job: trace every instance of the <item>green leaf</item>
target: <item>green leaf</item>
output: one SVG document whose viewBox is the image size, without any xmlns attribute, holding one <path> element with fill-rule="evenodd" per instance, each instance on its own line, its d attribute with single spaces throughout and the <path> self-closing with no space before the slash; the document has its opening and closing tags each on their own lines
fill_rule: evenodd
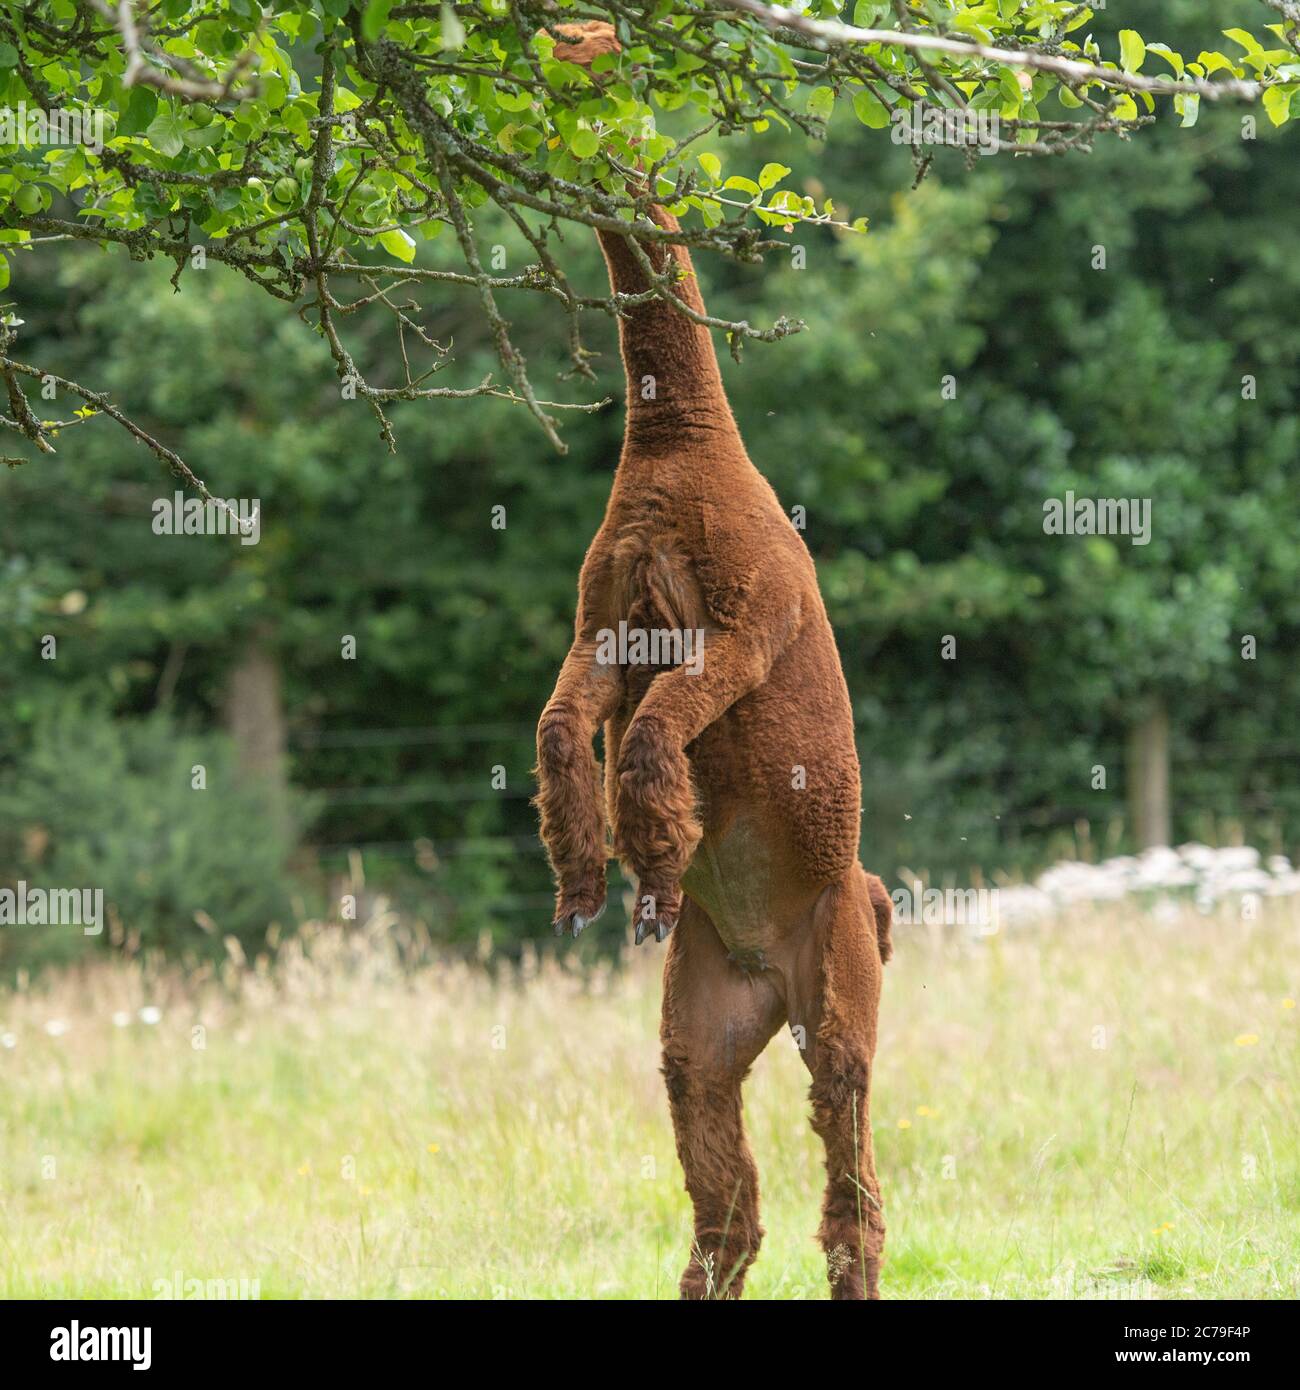
<svg viewBox="0 0 1300 1390">
<path fill-rule="evenodd" d="M 116 135 L 123 136 L 144 134 L 158 110 L 158 99 L 156 93 L 150 89 L 142 86 L 137 86 L 132 89 L 125 109 L 118 122 Z"/>
<path fill-rule="evenodd" d="M 413 262 L 415 254 L 415 242 L 406 232 L 399 228 L 385 233 L 379 237 L 380 244 L 389 254 L 406 263 Z"/>
<path fill-rule="evenodd" d="M 1120 97 L 1112 112 L 1116 118 L 1122 120 L 1131 120 L 1136 119 L 1138 112 L 1133 98 L 1130 94 L 1126 93 Z"/>
<path fill-rule="evenodd" d="M 1223 30 L 1224 35 L 1230 38 L 1248 53 L 1253 55 L 1262 51 L 1262 45 L 1256 37 L 1247 31 L 1239 28 Z"/>
<path fill-rule="evenodd" d="M 372 42 L 379 36 L 388 20 L 389 13 L 395 0 L 369 0 L 362 22 L 362 31 L 366 40 Z"/>
<path fill-rule="evenodd" d="M 1183 77 L 1184 69 L 1184 61 L 1181 55 L 1162 43 L 1151 43 L 1146 46 L 1148 52 L 1155 52 L 1165 59 L 1171 66 L 1179 77 Z"/>
<path fill-rule="evenodd" d="M 277 110 L 283 106 L 288 96 L 287 84 L 279 77 L 274 75 L 269 75 L 261 78 L 261 97 L 268 110 Z"/>
<path fill-rule="evenodd" d="M 1121 53 L 1121 65 L 1125 72 L 1134 73 L 1140 71 L 1145 57 L 1146 47 L 1142 37 L 1133 29 L 1122 29 L 1119 34 Z"/>
<path fill-rule="evenodd" d="M 815 88 L 808 99 L 807 110 L 809 115 L 822 119 L 828 118 L 832 113 L 835 102 L 835 94 L 832 88 L 825 86 Z"/>
<path fill-rule="evenodd" d="M 1289 116 L 1292 97 L 1297 88 L 1289 84 L 1268 87 L 1263 94 L 1263 105 L 1273 125 L 1279 126 L 1285 123 Z"/>
<path fill-rule="evenodd" d="M 18 50 L 12 45 L 6 42 L 0 42 L 0 69 L 6 69 L 16 67 L 19 57 Z"/>
<path fill-rule="evenodd" d="M 1003 65 L 999 70 L 999 87 L 1007 103 L 1012 104 L 1018 112 L 1024 94 L 1024 89 L 1020 83 L 1020 75 L 1016 69 Z"/>
<path fill-rule="evenodd" d="M 6 290 L 10 282 L 10 267 L 7 259 L 4 255 L 0 255 L 0 291 Z"/>
<path fill-rule="evenodd" d="M 183 138 L 186 145 L 195 148 L 220 143 L 225 133 L 221 122 L 215 122 L 206 127 L 185 130 Z"/>
<path fill-rule="evenodd" d="M 1177 94 L 1174 103 L 1176 112 L 1181 116 L 1181 125 L 1185 128 L 1190 128 L 1196 124 L 1199 114 L 1200 94 Z"/>
<path fill-rule="evenodd" d="M 714 153 L 704 152 L 697 156 L 698 162 L 710 180 L 716 181 L 720 178 L 721 170 L 721 161 Z"/>
<path fill-rule="evenodd" d="M 294 104 L 283 108 L 281 115 L 281 119 L 285 128 L 298 139 L 301 144 L 306 144 L 310 136 L 307 114 L 300 105 Z"/>
<path fill-rule="evenodd" d="M 1239 71 L 1226 56 L 1216 51 L 1202 51 L 1198 56 L 1198 61 L 1204 69 L 1207 76 L 1217 71 L 1225 69 L 1239 76 Z"/>
<path fill-rule="evenodd" d="M 165 107 L 158 113 L 145 132 L 146 137 L 152 147 L 167 157 L 174 157 L 183 151 L 186 125 L 180 116 Z"/>
<path fill-rule="evenodd" d="M 568 142 L 570 150 L 576 159 L 587 159 L 597 154 L 600 148 L 600 140 L 595 131 L 585 127 L 579 127 Z"/>
<path fill-rule="evenodd" d="M 855 90 L 853 97 L 853 109 L 860 122 L 870 128 L 879 129 L 889 124 L 890 117 L 889 109 L 866 87 Z"/>
<path fill-rule="evenodd" d="M 764 165 L 759 175 L 759 184 L 762 189 L 769 189 L 774 187 L 784 179 L 791 171 L 790 167 L 775 162 L 771 162 Z"/>
<path fill-rule="evenodd" d="M 514 93 L 504 90 L 493 92 L 496 103 L 504 112 L 517 113 L 529 109 L 533 103 L 533 95 L 527 91 L 522 91 Z"/>
</svg>

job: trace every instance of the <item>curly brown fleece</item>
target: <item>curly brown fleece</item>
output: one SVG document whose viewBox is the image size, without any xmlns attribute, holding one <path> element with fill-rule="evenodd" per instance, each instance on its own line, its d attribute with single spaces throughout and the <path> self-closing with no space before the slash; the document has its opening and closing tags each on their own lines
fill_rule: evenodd
<svg viewBox="0 0 1300 1390">
<path fill-rule="evenodd" d="M 742 1123 L 741 1083 L 777 1028 L 788 1023 L 811 1074 L 812 1123 L 825 1145 L 827 1180 L 820 1233 L 834 1298 L 877 1297 L 884 1226 L 867 1116 L 882 968 L 890 953 L 891 903 L 882 883 L 859 865 L 860 777 L 849 697 L 810 555 L 772 489 L 748 458 L 726 397 L 709 329 L 659 298 L 629 308 L 619 327 L 628 403 L 625 443 L 605 516 L 582 565 L 574 640 L 538 726 L 538 808 L 557 883 L 556 930 L 578 933 L 604 909 L 608 824 L 616 854 L 637 881 L 636 939 L 668 939 L 662 1022 L 663 1066 L 679 1156 L 695 1212 L 695 1240 L 680 1288 L 684 1297 L 738 1296 L 759 1246 L 758 1176 Z M 631 630 L 703 634 L 703 663 L 610 662 L 606 643 L 622 622 Z M 677 270 L 676 297 L 700 316 L 705 310 L 687 249 L 647 238 L 636 243 L 657 276 Z M 599 232 L 613 290 L 639 296 L 652 285 L 637 250 L 622 234 Z M 558 25 L 557 54 L 584 66 L 619 47 L 609 24 Z M 604 796 L 592 739 L 603 725 L 606 772 Z M 676 231 L 672 216 L 655 208 L 657 225 Z"/>
</svg>

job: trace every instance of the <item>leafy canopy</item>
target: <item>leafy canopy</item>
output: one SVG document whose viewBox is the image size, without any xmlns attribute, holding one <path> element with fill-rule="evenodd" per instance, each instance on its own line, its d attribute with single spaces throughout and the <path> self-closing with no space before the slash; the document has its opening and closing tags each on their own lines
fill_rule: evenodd
<svg viewBox="0 0 1300 1390">
<path fill-rule="evenodd" d="M 523 403 L 559 448 L 555 410 L 599 407 L 538 400 L 499 304 L 508 292 L 550 295 L 567 312 L 572 372 L 592 376 L 580 329 L 584 312 L 625 312 L 629 296 L 583 297 L 566 278 L 560 241 L 566 223 L 675 241 L 752 261 L 800 223 L 837 223 L 834 203 L 785 187 L 791 168 L 774 160 L 727 159 L 727 135 L 783 129 L 820 137 L 838 104 L 873 132 L 939 112 L 941 141 L 978 129 L 982 153 L 1067 154 L 1152 120 L 1162 103 L 1189 126 L 1206 98 L 1258 102 L 1274 125 L 1288 121 L 1300 81 L 1300 24 L 1291 0 L 1258 0 L 1279 22 L 1225 30 L 1225 46 L 1185 55 L 1126 28 L 1112 53 L 1089 34 L 1090 8 L 1060 0 L 812 0 L 797 12 L 755 0 L 672 0 L 594 5 L 568 0 L 484 0 L 405 5 L 391 0 L 231 0 L 219 7 L 187 0 L 32 0 L 0 10 L 0 291 L 23 269 L 23 249 L 55 238 L 125 247 L 133 259 L 172 258 L 177 279 L 210 261 L 230 268 L 295 309 L 327 340 L 345 397 L 367 401 L 390 448 L 394 438 L 384 407 L 391 400 L 498 395 Z M 127 419 L 100 394 L 12 356 L 19 322 L 12 313 L 0 327 L 0 361 L 11 409 L 0 421 L 48 452 L 56 429 L 107 412 L 206 496 L 179 456 Z M 471 287 L 489 324 L 505 380 L 446 387 L 436 380 L 450 353 L 423 325 L 411 291 L 444 283 Z M 389 314 L 402 338 L 404 379 L 387 385 L 366 381 L 346 343 L 350 317 L 357 313 Z M 475 212 L 493 203 L 530 243 L 536 261 L 512 274 L 484 262 L 474 235 Z M 580 65 L 559 25 L 598 20 L 613 24 L 621 50 Z M 44 421 L 26 399 L 22 378 L 44 380 L 85 402 L 76 420 Z M 738 348 L 746 338 L 772 340 L 803 326 L 779 317 L 769 328 L 705 317 Z M 452 245 L 448 258 L 416 255 L 419 243 L 442 237 Z M 668 274 L 646 291 L 680 305 Z M 675 231 L 649 217 L 656 204 L 682 219 Z M 914 151 L 921 173 L 932 154 L 922 143 Z"/>
</svg>

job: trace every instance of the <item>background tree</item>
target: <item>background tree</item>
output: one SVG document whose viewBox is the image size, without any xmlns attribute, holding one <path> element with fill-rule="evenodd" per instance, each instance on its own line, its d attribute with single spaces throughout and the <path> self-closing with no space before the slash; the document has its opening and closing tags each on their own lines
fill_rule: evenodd
<svg viewBox="0 0 1300 1390">
<path fill-rule="evenodd" d="M 1294 852 L 1297 603 L 1296 364 L 1300 277 L 1288 214 L 1300 190 L 1291 136 L 1256 105 L 1208 104 L 1191 128 L 1174 119 L 1064 159 L 975 158 L 934 146 L 915 151 L 863 126 L 864 103 L 846 99 L 831 112 L 828 141 L 811 145 L 797 126 L 729 137 L 729 165 L 759 172 L 769 162 L 818 210 L 834 189 L 839 224 L 869 216 L 872 231 L 796 220 L 761 264 L 697 255 L 710 304 L 721 319 L 769 324 L 797 312 L 809 331 L 723 365 L 754 458 L 804 520 L 855 697 L 864 769 L 864 856 L 875 869 L 961 876 L 1030 869 L 1062 853 L 1135 843 L 1126 818 L 1127 744 L 1139 700 L 1157 697 L 1169 715 L 1173 832 Z M 61 702 L 70 696 L 98 762 L 129 773 L 132 806 L 158 802 L 141 855 L 181 863 L 196 840 L 232 843 L 234 858 L 200 857 L 152 896 L 119 894 L 146 940 L 221 948 L 195 910 L 254 947 L 298 884 L 316 908 L 358 847 L 368 887 L 394 893 L 443 940 L 531 937 L 550 900 L 527 797 L 537 699 L 571 635 L 573 577 L 602 510 L 622 434 L 618 409 L 566 415 L 562 462 L 513 399 L 385 402 L 400 448 L 390 454 L 364 401 L 342 400 L 331 349 L 280 301 L 215 260 L 201 273 L 156 256 L 151 265 L 40 234 L 11 248 L 25 357 L 104 390 L 153 439 L 173 442 L 222 496 L 262 499 L 262 540 L 154 536 L 150 507 L 175 484 L 149 467 L 137 440 L 102 418 L 51 433 L 52 455 L 12 434 L 25 466 L 0 471 L 0 878 L 48 872 L 61 839 L 82 868 L 86 846 L 101 845 L 111 886 L 147 869 L 107 827 L 138 813 L 113 805 L 107 773 L 100 813 L 80 811 L 82 760 Z M 223 727 L 235 674 L 270 657 L 281 694 L 290 784 L 315 796 L 290 812 L 307 836 L 293 875 L 272 855 L 252 870 L 274 899 L 217 896 L 264 821 L 241 791 L 236 762 L 211 749 L 213 818 L 186 820 L 196 798 L 171 794 L 167 741 Z M 476 285 L 438 279 L 421 285 L 430 335 L 454 348 L 456 380 L 474 385 L 501 366 Z M 1068 491 L 1152 498 L 1153 541 L 1044 535 L 1043 503 Z M 556 296 L 522 290 L 510 297 L 511 338 L 541 383 L 572 366 Z M 398 381 L 405 367 L 392 315 L 378 303 L 343 319 L 367 380 Z M 1212 24 L 1202 0 L 1126 9 L 1125 20 L 1191 54 Z M 501 247 L 499 279 L 516 279 L 537 253 L 506 210 L 474 209 L 480 255 Z M 613 320 L 583 310 L 594 385 L 582 393 L 597 399 L 619 382 Z M 578 225 L 561 246 L 575 296 L 595 302 L 604 278 L 592 238 Z M 418 246 L 411 268 L 453 273 L 458 249 L 447 235 Z M 62 393 L 51 408 L 24 377 L 34 412 L 73 416 Z M 138 721 L 168 715 L 152 744 Z M 943 636 L 957 637 L 957 661 L 941 660 Z M 1097 15 L 1098 47 L 1120 51 Z M 342 636 L 357 638 L 358 660 L 342 659 Z M 58 660 L 41 658 L 44 636 L 58 638 Z"/>
</svg>

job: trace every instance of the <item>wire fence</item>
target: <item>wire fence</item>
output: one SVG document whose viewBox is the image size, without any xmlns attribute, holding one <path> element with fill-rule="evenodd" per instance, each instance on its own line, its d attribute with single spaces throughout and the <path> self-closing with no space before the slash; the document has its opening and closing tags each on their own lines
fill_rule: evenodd
<svg viewBox="0 0 1300 1390">
<path fill-rule="evenodd" d="M 372 860 L 411 864 L 427 869 L 447 860 L 490 857 L 528 861 L 543 873 L 546 855 L 536 833 L 471 835 L 453 838 L 425 837 L 323 841 L 310 848 L 325 866 L 359 853 Z M 317 750 L 446 748 L 515 742 L 528 745 L 528 769 L 532 764 L 533 724 L 486 723 L 482 724 L 297 731 L 290 744 L 306 753 Z M 331 786 L 311 792 L 329 807 L 449 805 L 494 801 L 525 802 L 534 792 L 528 771 L 508 767 L 504 786 L 462 780 L 429 781 L 426 772 L 420 781 L 374 786 Z M 1116 821 L 1115 801 L 1100 816 L 1097 805 L 1009 806 L 976 816 L 961 812 L 951 826 L 957 841 L 965 838 L 962 832 L 988 830 L 991 821 L 1003 830 L 1041 832 L 1083 823 Z M 1246 749 L 1236 743 L 1215 741 L 1171 750 L 1170 763 L 1175 768 L 1253 764 L 1264 766 L 1300 759 L 1300 743 L 1278 742 Z M 1197 797 L 1189 813 L 1228 818 L 1279 811 L 1271 790 L 1250 790 L 1230 799 Z M 533 911 L 551 906 L 549 892 L 496 894 L 478 900 L 478 906 L 492 912 Z M 940 780 L 992 787 L 1015 767 L 1009 762 L 996 766 L 939 774 Z M 1116 771 L 1121 786 L 1127 749 L 1114 739 L 1092 745 L 1088 756 Z M 908 706 L 881 707 L 914 714 Z"/>
</svg>

